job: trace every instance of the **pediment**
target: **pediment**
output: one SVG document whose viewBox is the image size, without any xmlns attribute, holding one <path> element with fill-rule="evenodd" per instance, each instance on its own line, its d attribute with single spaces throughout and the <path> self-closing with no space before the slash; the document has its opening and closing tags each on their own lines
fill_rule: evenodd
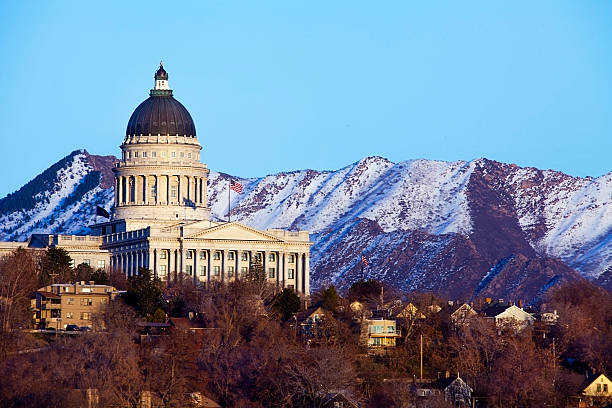
<svg viewBox="0 0 612 408">
<path fill-rule="evenodd" d="M 218 240 L 235 240 L 252 241 L 283 242 L 282 240 L 270 234 L 244 225 L 236 222 L 230 222 L 210 228 L 203 229 L 187 236 L 187 238 L 207 239 Z"/>
</svg>

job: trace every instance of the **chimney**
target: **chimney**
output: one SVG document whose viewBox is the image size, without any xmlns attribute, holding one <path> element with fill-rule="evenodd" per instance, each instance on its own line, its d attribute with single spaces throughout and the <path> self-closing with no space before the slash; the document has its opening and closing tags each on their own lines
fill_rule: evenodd
<svg viewBox="0 0 612 408">
<path fill-rule="evenodd" d="M 487 304 L 490 304 L 492 302 L 492 298 L 489 297 L 488 296 L 485 300 Z"/>
<path fill-rule="evenodd" d="M 446 370 L 445 373 L 445 378 L 450 378 L 450 371 Z"/>
<path fill-rule="evenodd" d="M 95 285 L 95 281 L 89 281 L 89 285 Z"/>
<path fill-rule="evenodd" d="M 518 303 L 518 307 L 522 309 L 524 304 L 523 300 L 519 300 Z"/>
</svg>

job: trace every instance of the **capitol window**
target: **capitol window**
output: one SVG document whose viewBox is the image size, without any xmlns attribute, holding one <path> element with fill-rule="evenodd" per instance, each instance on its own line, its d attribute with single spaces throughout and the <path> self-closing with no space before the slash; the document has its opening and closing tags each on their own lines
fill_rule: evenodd
<svg viewBox="0 0 612 408">
<path fill-rule="evenodd" d="M 174 158 L 176 157 L 176 152 L 171 152 L 171 157 Z"/>
<path fill-rule="evenodd" d="M 155 158 L 156 156 L 156 152 L 154 151 L 152 152 L 151 153 L 151 157 Z"/>
<path fill-rule="evenodd" d="M 162 150 L 161 155 L 164 159 L 166 157 L 166 153 L 167 152 L 163 151 Z"/>
<path fill-rule="evenodd" d="M 220 266 L 215 266 L 214 269 L 214 274 L 215 276 L 219 276 L 220 272 Z"/>
<path fill-rule="evenodd" d="M 184 158 L 184 152 L 180 152 L 180 157 L 183 158 Z"/>
<path fill-rule="evenodd" d="M 207 254 L 206 253 L 205 251 L 201 251 L 200 254 L 200 259 L 202 260 L 206 259 Z"/>
<path fill-rule="evenodd" d="M 228 252 L 228 260 L 234 260 L 234 252 Z"/>
<path fill-rule="evenodd" d="M 142 157 L 145 158 L 147 157 L 147 152 L 145 151 L 142 152 Z"/>
<path fill-rule="evenodd" d="M 172 198 L 176 198 L 177 194 L 177 187 L 175 186 L 171 186 L 171 196 Z"/>
<path fill-rule="evenodd" d="M 166 259 L 166 253 L 165 251 L 161 251 L 160 254 L 160 259 Z"/>
<path fill-rule="evenodd" d="M 200 276 L 206 276 L 206 268 L 208 267 L 204 266 L 200 266 Z"/>
<path fill-rule="evenodd" d="M 294 269 L 288 269 L 288 279 L 294 279 Z"/>
<path fill-rule="evenodd" d="M 275 255 L 274 253 L 270 253 L 269 256 L 268 260 L 271 261 L 275 261 Z"/>
<path fill-rule="evenodd" d="M 289 263 L 293 263 L 295 262 L 295 258 L 293 254 L 289 255 L 288 261 Z"/>
<path fill-rule="evenodd" d="M 241 256 L 241 260 L 243 261 L 247 261 L 248 259 L 248 253 L 246 252 L 242 252 Z"/>
<path fill-rule="evenodd" d="M 188 158 L 192 159 L 190 158 L 192 158 L 192 153 L 188 153 Z"/>
<path fill-rule="evenodd" d="M 269 274 L 269 278 L 274 278 L 275 276 L 275 268 L 269 268 Z"/>
<path fill-rule="evenodd" d="M 233 276 L 234 274 L 234 268 L 233 266 L 229 266 L 228 269 L 228 276 Z"/>
<path fill-rule="evenodd" d="M 221 258 L 221 253 L 218 251 L 217 250 L 214 254 L 214 260 L 220 260 Z"/>
<path fill-rule="evenodd" d="M 160 268 L 160 275 L 162 275 L 162 276 L 166 275 L 166 267 L 165 265 L 161 265 Z"/>
<path fill-rule="evenodd" d="M 134 154 L 134 158 L 138 158 L 138 151 L 135 151 Z"/>
</svg>

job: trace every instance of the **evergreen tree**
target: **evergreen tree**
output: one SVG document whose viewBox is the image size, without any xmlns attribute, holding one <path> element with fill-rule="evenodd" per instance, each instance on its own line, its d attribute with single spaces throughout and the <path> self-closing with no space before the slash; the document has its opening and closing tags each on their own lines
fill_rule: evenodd
<svg viewBox="0 0 612 408">
<path fill-rule="evenodd" d="M 329 288 L 324 291 L 322 295 L 322 306 L 326 309 L 331 311 L 335 310 L 339 300 L 338 294 L 334 285 L 330 285 Z"/>
<path fill-rule="evenodd" d="M 278 294 L 273 304 L 273 308 L 281 315 L 282 320 L 286 320 L 290 318 L 293 314 L 299 312 L 301 304 L 300 299 L 296 293 L 291 289 L 285 288 Z"/>
<path fill-rule="evenodd" d="M 94 281 L 96 285 L 109 285 L 110 283 L 108 274 L 103 270 L 102 269 L 98 269 L 92 273 L 90 279 Z"/>
<path fill-rule="evenodd" d="M 124 296 L 125 302 L 132 307 L 141 315 L 149 320 L 153 318 L 155 311 L 159 308 L 163 309 L 164 305 L 162 298 L 162 290 L 163 284 L 159 278 L 152 278 L 151 271 L 145 268 L 140 268 L 138 275 L 129 277 L 129 288 Z"/>
<path fill-rule="evenodd" d="M 39 286 L 45 286 L 52 283 L 65 283 L 71 281 L 71 263 L 72 261 L 66 250 L 61 248 L 51 247 L 45 253 L 45 255 L 42 261 L 42 272 L 40 276 L 40 281 Z"/>
</svg>

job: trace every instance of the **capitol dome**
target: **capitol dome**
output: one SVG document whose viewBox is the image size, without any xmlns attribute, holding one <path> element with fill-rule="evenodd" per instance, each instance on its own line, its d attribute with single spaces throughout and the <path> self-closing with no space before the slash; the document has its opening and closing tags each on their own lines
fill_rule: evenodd
<svg viewBox="0 0 612 408">
<path fill-rule="evenodd" d="M 151 90 L 149 98 L 144 101 L 135 109 L 130 118 L 126 130 L 126 136 L 151 135 L 196 137 L 195 125 L 191 116 L 185 107 L 173 97 L 172 91 L 168 85 L 168 75 L 160 62 L 160 66 L 155 75 L 155 88 Z"/>
</svg>

